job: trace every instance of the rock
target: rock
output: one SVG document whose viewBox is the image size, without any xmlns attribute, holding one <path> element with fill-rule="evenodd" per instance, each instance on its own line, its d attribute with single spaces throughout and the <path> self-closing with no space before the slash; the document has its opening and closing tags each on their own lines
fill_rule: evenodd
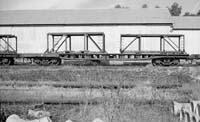
<svg viewBox="0 0 200 122">
<path fill-rule="evenodd" d="M 99 118 L 95 118 L 92 122 L 105 122 Z"/>
</svg>

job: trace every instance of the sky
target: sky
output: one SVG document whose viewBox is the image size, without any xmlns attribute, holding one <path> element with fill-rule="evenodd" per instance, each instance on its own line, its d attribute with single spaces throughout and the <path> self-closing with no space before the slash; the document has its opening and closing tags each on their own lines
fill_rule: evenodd
<svg viewBox="0 0 200 122">
<path fill-rule="evenodd" d="M 112 8 L 116 5 L 119 4 L 123 6 L 126 6 L 130 8 L 142 8 L 140 7 L 144 4 L 148 4 L 148 8 L 153 8 L 157 5 L 158 6 L 160 6 L 160 8 L 167 8 L 165 7 L 170 6 L 175 2 L 180 3 L 178 4 L 182 6 L 182 13 L 188 12 L 192 13 L 196 13 L 199 9 L 200 11 L 200 0 L 0 0 L 0 10 L 12 10 L 37 9 L 108 9 Z"/>
</svg>

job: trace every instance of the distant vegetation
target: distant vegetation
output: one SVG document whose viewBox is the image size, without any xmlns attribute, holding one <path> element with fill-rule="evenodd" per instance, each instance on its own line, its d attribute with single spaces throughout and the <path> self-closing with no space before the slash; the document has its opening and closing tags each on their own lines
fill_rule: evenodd
<svg viewBox="0 0 200 122">
<path fill-rule="evenodd" d="M 187 12 L 182 16 L 200 16 L 200 10 L 195 14 L 188 12 Z"/>
<path fill-rule="evenodd" d="M 181 7 L 178 3 L 174 2 L 171 6 L 172 7 L 168 7 L 168 9 L 171 15 L 174 16 L 179 16 L 180 15 L 182 10 L 182 5 Z"/>
<path fill-rule="evenodd" d="M 148 5 L 147 4 L 143 4 L 142 7 L 143 8 L 148 8 Z"/>
<path fill-rule="evenodd" d="M 160 6 L 156 5 L 155 8 L 160 8 Z"/>
<path fill-rule="evenodd" d="M 114 8 L 119 9 L 128 9 L 130 7 L 119 5 L 121 4 L 117 4 L 117 6 L 116 4 Z"/>
<path fill-rule="evenodd" d="M 180 16 L 182 12 L 182 6 L 180 5 L 176 2 L 175 2 L 169 7 L 167 7 L 169 11 L 172 16 Z M 200 16 L 200 9 L 197 13 L 194 13 L 186 12 L 182 15 L 184 16 Z M 114 8 L 119 9 L 127 9 L 130 7 L 126 6 L 125 6 L 118 4 L 114 6 Z M 141 8 L 148 8 L 148 6 L 146 3 L 142 5 Z M 155 5 L 155 8 L 162 8 L 158 5 Z"/>
<path fill-rule="evenodd" d="M 181 14 L 182 6 L 175 2 L 170 6 L 172 7 L 168 7 L 169 10 L 172 16 L 180 16 Z M 194 13 L 186 12 L 182 15 L 184 16 L 200 16 L 200 9 L 197 13 Z"/>
</svg>

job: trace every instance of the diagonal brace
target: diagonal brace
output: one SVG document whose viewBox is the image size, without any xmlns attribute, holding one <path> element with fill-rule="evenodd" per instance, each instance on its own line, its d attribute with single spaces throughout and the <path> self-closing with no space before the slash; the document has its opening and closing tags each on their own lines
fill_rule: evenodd
<svg viewBox="0 0 200 122">
<path fill-rule="evenodd" d="M 123 50 L 120 52 L 124 52 L 133 42 L 135 42 L 136 39 L 137 41 L 138 37 L 135 37 Z"/>
<path fill-rule="evenodd" d="M 63 36 L 60 38 L 59 39 L 53 46 L 53 49 L 58 45 L 61 40 L 62 40 Z M 65 36 L 65 38 L 66 38 L 66 37 Z"/>
<path fill-rule="evenodd" d="M 9 47 L 14 51 L 16 50 L 14 49 L 13 48 L 6 40 L 2 38 L 2 39 L 8 46 Z"/>
<path fill-rule="evenodd" d="M 57 52 L 66 40 L 68 37 L 66 35 L 66 37 L 56 50 L 56 52 Z"/>
<path fill-rule="evenodd" d="M 101 52 L 102 50 L 99 46 L 94 40 L 91 36 L 88 35 L 88 36 L 91 40 L 96 46 Z"/>
<path fill-rule="evenodd" d="M 2 44 L 0 44 L 0 48 L 1 47 L 5 50 L 6 50 L 5 46 L 4 48 Z"/>
<path fill-rule="evenodd" d="M 171 38 L 168 37 L 168 38 L 170 41 L 171 42 L 178 48 L 178 45 L 177 45 L 173 42 Z"/>
<path fill-rule="evenodd" d="M 169 43 L 168 40 L 167 40 L 164 38 L 163 37 L 164 41 L 165 41 L 176 51 L 177 51 L 175 47 L 174 49 L 174 46 Z"/>
</svg>

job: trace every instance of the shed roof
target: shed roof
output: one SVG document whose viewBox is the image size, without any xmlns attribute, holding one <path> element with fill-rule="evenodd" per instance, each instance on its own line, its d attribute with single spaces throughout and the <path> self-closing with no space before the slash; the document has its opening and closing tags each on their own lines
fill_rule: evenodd
<svg viewBox="0 0 200 122">
<path fill-rule="evenodd" d="M 70 10 L 16 10 L 0 11 L 0 25 L 70 25 L 77 24 L 81 25 L 94 24 L 149 24 L 172 23 L 171 19 L 170 14 L 167 9 L 150 9 L 147 8 L 143 9 L 100 9 Z"/>
<path fill-rule="evenodd" d="M 190 17 L 186 16 L 188 17 L 172 17 L 173 21 L 173 28 L 176 30 L 195 30 L 195 29 L 199 30 L 200 28 L 200 17 L 196 16 L 188 16 Z"/>
</svg>

